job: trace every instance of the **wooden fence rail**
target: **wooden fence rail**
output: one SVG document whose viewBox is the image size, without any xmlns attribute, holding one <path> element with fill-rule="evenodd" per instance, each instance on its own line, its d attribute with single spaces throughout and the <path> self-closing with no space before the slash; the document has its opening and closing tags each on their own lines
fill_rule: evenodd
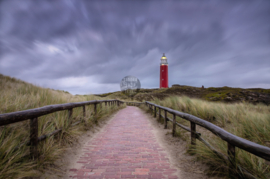
<svg viewBox="0 0 270 179">
<path fill-rule="evenodd" d="M 156 117 L 157 109 L 158 107 L 158 118 L 164 118 L 164 128 L 167 129 L 167 121 L 173 122 L 172 134 L 174 137 L 175 133 L 175 127 L 178 126 L 187 131 L 191 133 L 191 146 L 196 147 L 196 139 L 200 140 L 204 144 L 214 152 L 218 156 L 222 159 L 229 161 L 229 168 L 236 168 L 244 174 L 247 178 L 251 178 L 255 179 L 255 177 L 246 170 L 237 164 L 236 163 L 235 149 L 237 147 L 255 155 L 264 159 L 270 161 L 270 148 L 250 141 L 234 135 L 219 127 L 209 122 L 192 115 L 174 110 L 170 108 L 165 107 L 146 101 L 145 103 L 153 113 L 154 117 Z M 227 142 L 227 156 L 219 152 L 214 148 L 207 142 L 202 138 L 200 133 L 196 132 L 196 124 L 210 131 L 215 135 L 219 137 L 223 140 Z M 177 123 L 174 116 L 178 116 L 189 121 L 190 121 L 190 128 L 181 124 Z M 171 113 L 173 115 L 173 119 L 167 118 L 167 113 Z M 161 113 L 161 109 L 164 110 L 164 117 Z M 229 175 L 231 174 L 231 170 L 229 170 Z"/>
<path fill-rule="evenodd" d="M 108 102 L 109 106 L 114 105 L 121 106 L 119 105 L 125 103 L 119 100 L 92 100 L 94 101 L 89 101 L 73 103 L 58 104 L 54 105 L 50 105 L 38 108 L 31 109 L 22 111 L 0 114 L 0 126 L 2 126 L 18 122 L 24 121 L 30 119 L 30 141 L 25 143 L 30 145 L 30 154 L 33 158 L 37 158 L 38 156 L 37 148 L 38 142 L 43 140 L 58 133 L 62 131 L 62 128 L 56 130 L 48 134 L 45 134 L 39 137 L 38 136 L 38 117 L 52 113 L 65 110 L 68 110 L 68 120 L 69 125 L 74 126 L 80 123 L 81 121 L 76 122 L 73 124 L 71 124 L 72 117 L 73 113 L 73 108 L 80 107 L 82 107 L 82 111 L 84 118 L 86 114 L 85 108 L 86 107 L 84 106 L 93 104 L 94 106 L 94 114 L 98 113 L 97 112 L 97 105 L 100 104 L 105 103 L 106 107 Z"/>
<path fill-rule="evenodd" d="M 165 120 L 171 121 L 177 125 L 178 126 L 190 132 L 191 132 L 191 143 L 192 145 L 196 145 L 196 138 L 201 135 L 200 134 L 196 132 L 196 125 L 198 125 L 210 131 L 217 136 L 228 143 L 228 152 L 234 159 L 235 151 L 235 147 L 241 148 L 242 149 L 253 154 L 269 161 L 270 161 L 270 148 L 250 141 L 234 135 L 219 127 L 209 122 L 192 115 L 174 110 L 173 109 L 157 105 L 153 103 L 149 102 L 145 102 L 148 107 L 155 112 L 155 108 L 158 108 L 164 110 L 165 112 L 164 116 L 160 116 L 167 119 Z M 173 116 L 175 115 L 187 120 L 190 121 L 191 125 L 190 130 L 189 128 L 178 123 L 173 122 L 176 120 L 167 118 L 166 112 L 170 112 Z M 175 130 L 174 127 L 173 130 Z"/>
<path fill-rule="evenodd" d="M 124 102 L 129 106 L 140 106 L 142 104 L 146 104 L 142 102 Z"/>
</svg>

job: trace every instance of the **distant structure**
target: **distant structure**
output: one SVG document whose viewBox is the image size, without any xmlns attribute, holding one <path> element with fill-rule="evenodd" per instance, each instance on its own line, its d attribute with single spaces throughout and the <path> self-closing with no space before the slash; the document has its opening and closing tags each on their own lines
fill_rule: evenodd
<svg viewBox="0 0 270 179">
<path fill-rule="evenodd" d="M 160 71 L 160 88 L 168 88 L 168 68 L 167 57 L 166 57 L 164 52 L 162 58 L 161 56 Z"/>
<path fill-rule="evenodd" d="M 204 85 L 202 85 L 202 89 L 204 89 Z"/>
</svg>

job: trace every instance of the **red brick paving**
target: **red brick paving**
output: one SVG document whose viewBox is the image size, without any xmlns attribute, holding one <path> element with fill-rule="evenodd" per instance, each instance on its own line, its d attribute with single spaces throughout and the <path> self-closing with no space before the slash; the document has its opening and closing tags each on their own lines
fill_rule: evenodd
<svg viewBox="0 0 270 179">
<path fill-rule="evenodd" d="M 77 162 L 82 166 L 80 167 L 70 169 L 71 173 L 70 178 L 84 179 L 89 178 L 101 179 L 102 178 L 138 178 L 160 179 L 165 178 L 178 179 L 176 174 L 177 170 L 171 166 L 168 158 L 163 148 L 161 148 L 152 132 L 151 133 L 152 128 L 146 116 L 139 108 L 129 106 L 117 113 L 114 118 L 110 121 L 100 133 L 84 147 L 83 153 Z"/>
</svg>

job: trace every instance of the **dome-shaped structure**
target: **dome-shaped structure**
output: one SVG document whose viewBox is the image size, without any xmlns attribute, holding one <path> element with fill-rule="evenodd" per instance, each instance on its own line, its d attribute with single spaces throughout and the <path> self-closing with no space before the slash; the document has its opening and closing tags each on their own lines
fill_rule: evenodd
<svg viewBox="0 0 270 179">
<path fill-rule="evenodd" d="M 161 65 L 164 64 L 168 64 L 167 61 L 167 56 L 166 58 L 165 53 L 163 53 L 163 55 L 160 60 L 161 60 Z"/>
</svg>

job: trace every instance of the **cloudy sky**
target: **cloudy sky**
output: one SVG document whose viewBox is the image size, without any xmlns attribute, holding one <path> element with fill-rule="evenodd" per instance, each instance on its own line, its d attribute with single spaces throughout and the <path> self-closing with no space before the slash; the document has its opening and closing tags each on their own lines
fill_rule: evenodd
<svg viewBox="0 0 270 179">
<path fill-rule="evenodd" d="M 0 0 L 0 74 L 11 76 L 44 87 L 68 91 L 73 94 L 81 94 L 102 93 L 120 90 L 120 82 L 122 78 L 128 75 L 136 76 L 141 82 L 142 88 L 159 88 L 159 64 L 162 53 L 166 53 L 169 65 L 169 85 L 176 84 L 195 86 L 216 87 L 227 86 L 249 88 L 253 87 L 270 88 L 270 1 L 250 0 L 236 0 L 220 1 L 216 0 L 156 1 L 110 1 L 68 0 Z"/>
</svg>

